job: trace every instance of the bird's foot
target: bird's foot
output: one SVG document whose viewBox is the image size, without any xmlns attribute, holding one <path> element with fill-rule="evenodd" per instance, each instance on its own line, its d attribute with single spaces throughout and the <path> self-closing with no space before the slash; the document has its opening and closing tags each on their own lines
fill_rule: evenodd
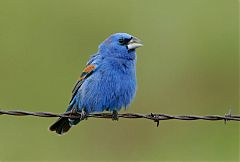
<svg viewBox="0 0 240 162">
<path fill-rule="evenodd" d="M 81 114 L 80 120 L 88 119 L 87 118 L 87 114 L 85 110 L 83 108 L 80 114 Z"/>
<path fill-rule="evenodd" d="M 77 115 L 77 111 L 74 107 L 70 112 L 70 116 L 74 116 L 73 117 Z"/>
<path fill-rule="evenodd" d="M 113 110 L 112 115 L 112 120 L 114 121 L 118 121 L 118 112 L 115 110 Z"/>
</svg>

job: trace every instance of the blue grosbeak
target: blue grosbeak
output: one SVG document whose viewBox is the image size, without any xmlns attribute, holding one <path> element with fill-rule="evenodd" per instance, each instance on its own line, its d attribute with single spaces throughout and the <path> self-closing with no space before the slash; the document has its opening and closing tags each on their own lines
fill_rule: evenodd
<svg viewBox="0 0 240 162">
<path fill-rule="evenodd" d="M 125 33 L 116 33 L 107 38 L 104 42 L 100 44 L 98 52 L 94 55 L 91 56 L 87 64 L 75 86 L 72 92 L 72 97 L 68 106 L 67 111 L 71 111 L 80 112 L 84 115 L 95 112 L 102 112 L 106 110 L 112 112 L 115 118 L 118 111 L 123 107 L 127 108 L 133 99 L 135 95 L 136 91 L 136 53 L 135 49 L 142 46 L 141 41 L 135 37 Z M 72 119 L 61 117 L 52 125 L 51 125 L 49 129 L 61 135 L 69 130 L 71 126 L 75 125 L 80 122 L 81 119 Z"/>
</svg>

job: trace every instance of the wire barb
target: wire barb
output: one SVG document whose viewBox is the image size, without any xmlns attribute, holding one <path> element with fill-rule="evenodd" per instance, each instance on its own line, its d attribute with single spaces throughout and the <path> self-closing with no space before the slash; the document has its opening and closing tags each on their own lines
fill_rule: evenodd
<svg viewBox="0 0 240 162">
<path fill-rule="evenodd" d="M 225 117 L 230 118 L 231 118 L 232 114 L 231 116 L 231 109 L 229 109 L 229 111 L 226 115 L 225 113 Z M 228 120 L 229 119 L 224 119 L 224 120 L 225 126 L 226 124 Z"/>
<path fill-rule="evenodd" d="M 157 127 L 159 126 L 160 120 L 174 120 L 172 119 L 179 120 L 185 120 L 189 121 L 196 120 L 208 120 L 213 121 L 222 120 L 226 123 L 228 121 L 240 121 L 240 115 L 231 115 L 231 109 L 228 113 L 223 116 L 215 115 L 200 116 L 190 115 L 175 116 L 166 114 L 154 114 L 156 113 L 145 114 L 131 113 L 117 114 L 118 118 L 138 119 L 142 118 L 145 119 L 151 120 L 157 123 Z M 16 110 L 0 110 L 0 115 L 24 116 L 46 117 L 59 117 L 78 118 L 82 118 L 83 114 L 75 111 L 75 112 L 69 111 L 71 112 L 66 112 L 62 114 L 58 114 L 49 112 L 32 112 Z M 112 114 L 110 113 L 94 113 L 92 114 L 85 114 L 84 118 L 97 118 L 112 119 Z"/>
</svg>

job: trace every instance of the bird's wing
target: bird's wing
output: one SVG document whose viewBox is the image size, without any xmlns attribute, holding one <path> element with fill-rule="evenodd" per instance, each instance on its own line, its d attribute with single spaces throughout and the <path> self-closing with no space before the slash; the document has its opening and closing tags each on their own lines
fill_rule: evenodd
<svg viewBox="0 0 240 162">
<path fill-rule="evenodd" d="M 87 65 L 84 69 L 79 79 L 75 85 L 72 91 L 72 97 L 70 101 L 70 104 L 71 102 L 75 96 L 79 88 L 80 88 L 84 81 L 85 80 L 94 72 L 97 66 L 93 64 L 87 64 Z"/>
</svg>

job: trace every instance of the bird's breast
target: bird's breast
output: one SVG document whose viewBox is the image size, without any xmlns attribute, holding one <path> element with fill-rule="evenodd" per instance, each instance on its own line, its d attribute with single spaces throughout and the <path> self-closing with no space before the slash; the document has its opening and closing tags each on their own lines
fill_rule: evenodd
<svg viewBox="0 0 240 162">
<path fill-rule="evenodd" d="M 135 95 L 136 87 L 136 82 L 135 67 L 127 65 L 119 64 L 119 61 L 115 64 L 110 64 L 108 63 L 100 65 L 98 69 L 85 81 L 80 89 L 81 106 L 86 107 L 93 112 L 100 112 L 106 109 L 112 110 L 115 109 L 119 110 L 123 107 L 127 107 L 131 102 Z"/>
</svg>

